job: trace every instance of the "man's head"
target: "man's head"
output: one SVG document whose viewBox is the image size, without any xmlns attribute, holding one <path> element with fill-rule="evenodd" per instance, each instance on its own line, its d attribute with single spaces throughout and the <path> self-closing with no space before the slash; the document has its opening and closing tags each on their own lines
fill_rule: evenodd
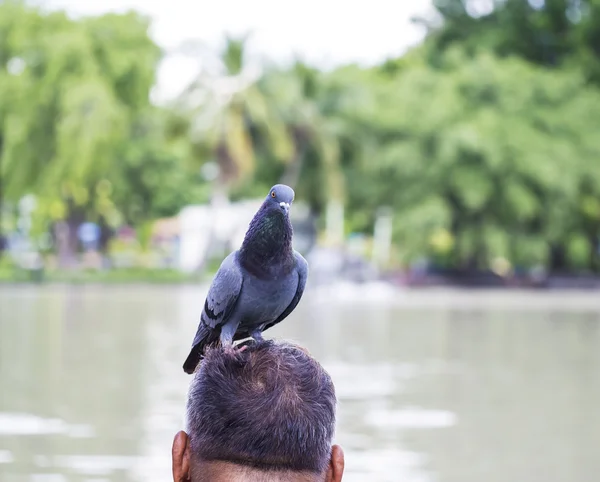
<svg viewBox="0 0 600 482">
<path fill-rule="evenodd" d="M 187 432 L 178 432 L 173 443 L 173 474 L 175 482 L 264 482 L 295 481 L 318 482 L 337 482 L 341 480 L 344 464 L 343 453 L 340 447 L 331 445 L 334 432 L 336 400 L 334 386 L 327 372 L 303 349 L 292 344 L 266 341 L 245 346 L 243 350 L 228 348 L 209 349 L 191 384 L 187 409 Z"/>
</svg>

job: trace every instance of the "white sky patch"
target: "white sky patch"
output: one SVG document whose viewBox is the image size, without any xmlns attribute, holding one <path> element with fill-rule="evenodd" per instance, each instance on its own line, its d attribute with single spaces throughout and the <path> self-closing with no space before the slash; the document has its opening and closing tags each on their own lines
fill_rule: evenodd
<svg viewBox="0 0 600 482">
<path fill-rule="evenodd" d="M 249 49 L 251 54 L 280 62 L 289 61 L 296 55 L 308 62 L 323 68 L 354 62 L 364 65 L 369 65 L 403 53 L 407 48 L 420 42 L 425 34 L 422 27 L 412 24 L 411 17 L 425 14 L 431 10 L 431 0 L 372 0 L 366 1 L 330 0 L 307 0 L 291 3 L 277 0 L 77 0 L 48 0 L 41 2 L 50 8 L 63 8 L 75 15 L 101 14 L 110 11 L 121 12 L 134 9 L 151 17 L 153 21 L 151 33 L 156 42 L 167 51 L 174 50 L 187 40 L 199 40 L 213 50 L 220 45 L 226 33 L 234 35 L 250 33 Z M 182 55 L 171 54 L 162 62 L 158 74 L 156 98 L 168 98 L 180 92 L 198 72 L 199 60 Z"/>
</svg>

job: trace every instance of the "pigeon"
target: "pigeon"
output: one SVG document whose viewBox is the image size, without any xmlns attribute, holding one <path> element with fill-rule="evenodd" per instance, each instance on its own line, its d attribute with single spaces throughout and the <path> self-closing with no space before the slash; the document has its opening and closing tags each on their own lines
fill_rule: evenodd
<svg viewBox="0 0 600 482">
<path fill-rule="evenodd" d="M 308 274 L 308 264 L 301 254 L 292 248 L 293 231 L 289 216 L 289 211 L 295 195 L 293 189 L 283 184 L 277 184 L 270 189 L 269 193 L 251 221 L 240 249 L 229 254 L 223 261 L 210 286 L 200 318 L 200 322 L 189 354 L 182 367 L 187 374 L 194 374 L 207 346 L 231 347 L 235 341 L 250 337 L 257 342 L 263 341 L 262 332 L 284 320 L 297 306 L 304 292 Z"/>
</svg>

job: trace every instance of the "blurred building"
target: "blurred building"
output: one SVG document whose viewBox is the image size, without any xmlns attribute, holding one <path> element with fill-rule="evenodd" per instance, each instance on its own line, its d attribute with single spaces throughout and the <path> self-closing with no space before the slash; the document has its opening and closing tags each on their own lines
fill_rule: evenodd
<svg viewBox="0 0 600 482">
<path fill-rule="evenodd" d="M 231 251 L 238 249 L 242 242 L 250 221 L 262 203 L 262 199 L 223 204 L 217 206 L 203 205 L 191 205 L 184 208 L 177 217 L 178 221 L 178 232 L 173 231 L 172 236 L 178 235 L 178 258 L 177 267 L 183 271 L 190 272 L 201 269 L 210 259 L 220 259 Z M 304 254 L 310 251 L 315 243 L 316 235 L 315 223 L 307 208 L 299 202 L 294 207 L 291 213 L 294 230 L 294 248 Z"/>
</svg>

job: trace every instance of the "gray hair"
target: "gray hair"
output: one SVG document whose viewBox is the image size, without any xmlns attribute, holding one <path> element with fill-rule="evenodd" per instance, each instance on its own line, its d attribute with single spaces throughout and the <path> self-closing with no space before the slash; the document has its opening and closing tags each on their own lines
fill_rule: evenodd
<svg viewBox="0 0 600 482">
<path fill-rule="evenodd" d="M 287 342 L 269 341 L 248 344 L 243 351 L 231 348 L 209 348 L 190 386 L 187 407 L 187 422 L 192 454 L 199 460 L 228 462 L 267 471 L 308 471 L 321 474 L 328 465 L 335 426 L 336 395 L 331 378 L 321 365 L 302 348 Z"/>
</svg>

